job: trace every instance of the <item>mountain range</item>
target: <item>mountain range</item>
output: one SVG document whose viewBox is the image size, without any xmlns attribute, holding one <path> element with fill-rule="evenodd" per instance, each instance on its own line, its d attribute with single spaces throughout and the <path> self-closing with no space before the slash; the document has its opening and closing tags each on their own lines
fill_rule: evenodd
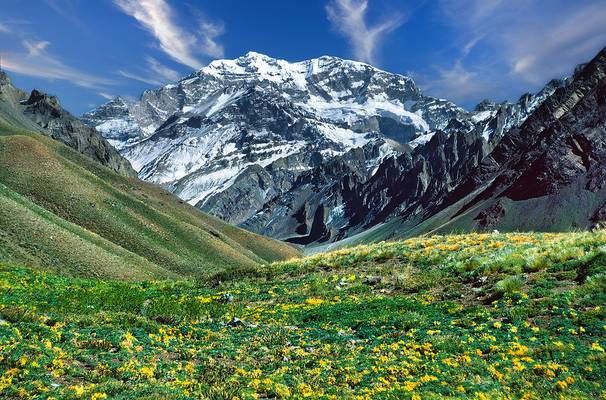
<svg viewBox="0 0 606 400">
<path fill-rule="evenodd" d="M 234 227 L 203 213 L 155 185 L 140 181 L 129 163 L 94 129 L 87 126 L 63 109 L 56 98 L 35 90 L 28 94 L 14 87 L 6 74 L 0 72 L 0 263 L 41 268 L 71 276 L 135 280 L 206 276 L 236 268 L 240 270 L 252 270 L 267 262 L 299 256 L 298 251 L 291 246 Z"/>
<path fill-rule="evenodd" d="M 597 171 L 603 164 L 598 154 L 584 155 L 582 145 L 595 152 L 602 142 L 603 126 L 597 117 L 587 123 L 595 133 L 579 142 L 565 135 L 556 142 L 537 141 L 537 124 L 543 133 L 564 123 L 563 116 L 580 122 L 590 111 L 573 109 L 580 97 L 599 89 L 604 50 L 593 61 L 578 68 L 572 77 L 550 81 L 539 93 L 522 95 L 516 103 L 483 101 L 470 113 L 450 101 L 424 95 L 410 77 L 389 73 L 363 63 L 327 57 L 293 63 L 252 52 L 234 60 L 218 60 L 174 84 L 145 92 L 137 102 L 119 97 L 82 116 L 83 121 L 103 134 L 133 165 L 142 179 L 157 183 L 201 210 L 249 230 L 298 244 L 313 245 L 407 236 L 434 230 L 469 229 L 531 229 L 534 222 L 542 230 L 587 228 L 601 219 L 601 193 L 595 177 L 588 193 L 571 188 L 574 176 L 595 161 Z M 530 186 L 521 183 L 504 191 L 493 185 L 523 173 L 524 167 L 535 174 Z M 569 201 L 566 191 L 586 199 L 581 209 L 570 212 L 560 209 Z M 546 216 L 530 222 L 523 216 L 535 207 L 535 212 Z M 568 216 L 549 217 L 545 209 L 564 214 Z M 567 153 L 563 160 L 548 151 Z M 593 77 L 589 84 L 583 78 L 587 73 Z M 563 102 L 569 109 L 554 106 Z M 574 156 L 584 160 L 577 165 Z"/>
</svg>

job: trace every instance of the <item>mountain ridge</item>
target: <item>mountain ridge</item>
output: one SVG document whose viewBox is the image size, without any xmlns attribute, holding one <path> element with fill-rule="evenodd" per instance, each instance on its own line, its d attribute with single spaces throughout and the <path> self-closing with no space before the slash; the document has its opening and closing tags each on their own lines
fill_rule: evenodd
<svg viewBox="0 0 606 400">
<path fill-rule="evenodd" d="M 606 47 L 589 62 L 577 68 L 574 75 L 551 95 L 520 127 L 512 129 L 481 161 L 467 171 L 467 175 L 453 190 L 440 194 L 433 204 L 428 204 L 417 220 L 408 215 L 402 215 L 355 238 L 354 243 L 391 238 L 411 237 L 418 234 L 497 229 L 507 231 L 526 230 L 559 231 L 596 228 L 604 224 L 606 197 L 604 188 L 606 161 L 604 150 L 606 138 L 606 106 L 605 89 Z"/>
<path fill-rule="evenodd" d="M 138 176 L 128 161 L 118 153 L 106 139 L 93 128 L 87 126 L 78 119 L 62 108 L 57 97 L 48 95 L 34 88 L 29 95 L 25 92 L 13 86 L 8 76 L 0 70 L 0 120 L 4 120 L 6 123 L 46 135 L 58 140 L 81 153 L 123 175 L 133 177 Z"/>
<path fill-rule="evenodd" d="M 293 247 L 229 225 L 190 206 L 159 187 L 118 172 L 111 163 L 103 164 L 101 159 L 89 156 L 86 146 L 68 145 L 82 143 L 94 144 L 86 134 L 97 134 L 92 128 L 68 130 L 79 125 L 60 110 L 56 99 L 36 91 L 28 97 L 18 89 L 3 85 L 0 112 L 0 262 L 50 270 L 63 275 L 109 279 L 136 280 L 208 276 L 234 269 L 246 271 L 275 260 L 298 257 L 299 252 Z M 53 125 L 50 129 L 39 124 L 40 120 Z M 69 136 L 54 136 L 53 132 L 66 132 Z M 15 105 L 11 98 L 24 102 Z M 30 113 L 29 105 L 36 105 Z"/>
<path fill-rule="evenodd" d="M 508 131 L 519 126 L 557 89 L 567 84 L 568 79 L 551 80 L 537 95 L 525 94 L 515 103 L 482 101 L 473 111 L 467 111 L 446 100 L 423 95 L 411 78 L 387 72 L 363 63 L 331 57 L 325 57 L 293 63 L 252 52 L 235 60 L 217 60 L 176 83 L 142 93 L 140 101 L 128 105 L 119 98 L 84 115 L 85 122 L 96 127 L 108 138 L 117 138 L 122 153 L 133 162 L 141 177 L 160 184 L 198 208 L 252 231 L 304 245 L 341 240 L 404 213 L 413 215 L 452 190 L 497 144 Z M 137 118 L 147 125 L 140 126 L 138 139 L 133 139 L 133 120 L 138 112 L 143 112 Z M 122 113 L 112 114 L 109 110 L 120 102 Z M 409 191 L 410 185 L 418 187 L 416 191 Z"/>
</svg>

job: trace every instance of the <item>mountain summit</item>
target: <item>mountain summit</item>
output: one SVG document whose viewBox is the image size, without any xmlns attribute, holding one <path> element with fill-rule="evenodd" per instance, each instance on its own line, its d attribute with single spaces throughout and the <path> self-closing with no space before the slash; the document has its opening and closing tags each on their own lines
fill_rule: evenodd
<svg viewBox="0 0 606 400">
<path fill-rule="evenodd" d="M 449 101 L 424 95 L 410 77 L 387 72 L 366 64 L 328 56 L 292 63 L 252 52 L 234 60 L 218 60 L 176 83 L 144 92 L 138 102 L 117 98 L 84 115 L 83 120 L 101 132 L 131 162 L 141 178 L 162 185 L 186 201 L 227 221 L 264 234 L 301 243 L 332 240 L 344 235 L 342 228 L 352 225 L 349 217 L 357 212 L 347 208 L 348 191 L 368 181 L 385 161 L 426 145 L 439 132 L 448 136 L 454 131 L 481 137 L 486 147 L 478 157 L 482 158 L 509 128 L 519 125 L 555 88 L 547 88 L 537 96 L 524 95 L 517 104 L 483 102 L 471 113 Z"/>
</svg>

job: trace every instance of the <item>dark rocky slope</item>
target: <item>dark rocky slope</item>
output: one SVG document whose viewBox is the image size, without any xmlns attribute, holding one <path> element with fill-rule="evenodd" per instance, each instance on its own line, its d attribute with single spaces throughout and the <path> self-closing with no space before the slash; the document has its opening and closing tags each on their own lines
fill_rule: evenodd
<svg viewBox="0 0 606 400">
<path fill-rule="evenodd" d="M 116 149 L 93 128 L 86 125 L 61 107 L 56 97 L 47 95 L 35 89 L 29 95 L 13 86 L 5 73 L 0 72 L 0 117 L 7 123 L 44 134 L 63 143 L 94 160 L 125 176 L 136 177 L 136 173 L 131 166 L 129 161 L 120 155 Z"/>
<path fill-rule="evenodd" d="M 471 176 L 449 199 L 450 203 L 467 196 L 472 192 L 482 188 L 480 193 L 467 202 L 459 214 L 473 208 L 483 208 L 482 203 L 496 201 L 510 206 L 498 206 L 500 218 L 492 218 L 490 225 L 499 226 L 501 221 L 524 220 L 524 215 L 509 215 L 516 212 L 516 206 L 525 202 L 554 202 L 563 205 L 574 204 L 574 197 L 588 197 L 600 205 L 581 210 L 567 210 L 562 207 L 556 207 L 562 218 L 576 211 L 582 211 L 571 221 L 576 226 L 583 228 L 600 219 L 602 204 L 598 203 L 605 197 L 606 175 L 606 48 L 590 62 L 577 70 L 570 84 L 558 90 L 533 113 L 520 128 L 510 131 L 474 171 Z M 481 227 L 481 219 L 476 219 Z"/>
<path fill-rule="evenodd" d="M 437 145 L 432 157 L 423 158 L 424 162 L 408 161 L 411 167 L 398 174 L 392 172 L 396 183 L 378 185 L 379 189 L 389 187 L 386 204 L 395 202 L 401 205 L 402 211 L 399 216 L 368 234 L 362 234 L 358 241 L 366 240 L 371 236 L 376 240 L 394 237 L 404 237 L 431 231 L 443 232 L 465 230 L 524 230 L 557 231 L 575 229 L 587 229 L 604 223 L 606 214 L 606 48 L 590 62 L 578 68 L 573 77 L 560 87 L 532 113 L 520 127 L 511 129 L 492 148 L 482 147 L 468 136 L 468 147 L 476 150 L 463 158 L 454 148 L 460 148 L 452 143 L 458 139 L 451 135 L 446 142 L 450 145 Z M 400 188 L 410 203 L 394 201 L 393 188 Z M 369 205 L 362 214 L 377 208 Z M 391 174 L 386 171 L 383 175 L 387 178 Z M 428 175 L 428 169 L 436 172 Z M 482 160 L 475 166 L 479 156 Z M 419 192 L 414 191 L 419 187 L 423 189 Z M 373 199 L 381 198 L 375 194 Z"/>
</svg>

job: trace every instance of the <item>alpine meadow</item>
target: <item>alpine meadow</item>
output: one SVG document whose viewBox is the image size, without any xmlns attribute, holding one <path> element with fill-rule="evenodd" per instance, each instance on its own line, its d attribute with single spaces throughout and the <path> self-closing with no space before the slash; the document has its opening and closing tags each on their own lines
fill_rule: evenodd
<svg viewBox="0 0 606 400">
<path fill-rule="evenodd" d="M 606 13 L 602 0 L 513 0 L 508 2 L 471 0 L 315 0 L 307 2 L 239 1 L 113 0 L 90 2 L 67 0 L 9 0 L 0 10 L 0 399 L 43 400 L 159 399 L 164 400 L 341 399 L 606 400 Z"/>
</svg>

